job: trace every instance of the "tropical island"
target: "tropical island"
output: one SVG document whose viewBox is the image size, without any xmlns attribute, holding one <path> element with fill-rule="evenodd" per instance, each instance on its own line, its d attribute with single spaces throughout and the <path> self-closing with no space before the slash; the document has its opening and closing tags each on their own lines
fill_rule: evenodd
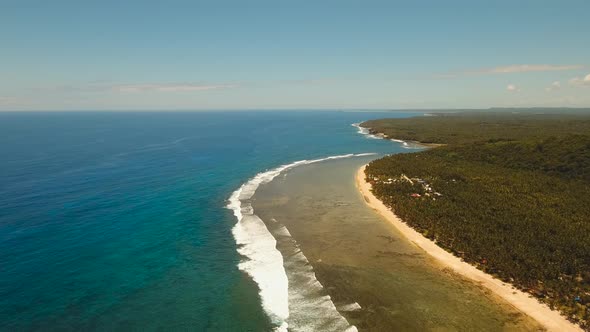
<svg viewBox="0 0 590 332">
<path fill-rule="evenodd" d="M 414 153 L 392 155 L 369 163 L 365 171 L 365 180 L 371 185 L 373 194 L 407 225 L 458 258 L 534 297 L 586 330 L 590 330 L 590 116 L 584 112 L 571 112 L 563 114 L 493 112 L 474 114 L 468 112 L 401 119 L 383 119 L 364 122 L 361 126 L 385 138 L 436 144 L 437 147 Z"/>
</svg>

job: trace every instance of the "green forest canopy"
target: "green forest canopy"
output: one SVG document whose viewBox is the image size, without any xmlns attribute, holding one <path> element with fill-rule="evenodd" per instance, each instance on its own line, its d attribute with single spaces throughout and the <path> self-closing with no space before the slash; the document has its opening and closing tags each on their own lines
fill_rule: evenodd
<svg viewBox="0 0 590 332">
<path fill-rule="evenodd" d="M 528 140 L 536 138 L 545 138 L 551 136 L 559 136 L 567 134 L 590 134 L 590 109 L 588 113 L 560 115 L 556 114 L 536 114 L 526 113 L 508 114 L 504 112 L 492 113 L 442 113 L 434 116 L 418 117 L 399 119 L 384 119 L 365 121 L 362 126 L 368 128 L 374 133 L 381 133 L 391 138 L 429 143 L 446 144 L 456 144 L 491 141 L 501 141 Z"/>
<path fill-rule="evenodd" d="M 589 330 L 590 324 L 590 116 L 582 115 L 488 114 L 459 114 L 403 119 L 388 119 L 368 121 L 361 125 L 376 133 L 382 133 L 392 138 L 446 144 L 440 147 L 415 153 L 393 155 L 372 162 L 367 168 L 367 178 L 372 181 L 374 193 L 389 206 L 408 224 L 443 247 L 483 270 L 493 274 L 536 296 Z M 421 179 L 412 184 L 398 179 L 403 174 L 414 179 Z"/>
</svg>

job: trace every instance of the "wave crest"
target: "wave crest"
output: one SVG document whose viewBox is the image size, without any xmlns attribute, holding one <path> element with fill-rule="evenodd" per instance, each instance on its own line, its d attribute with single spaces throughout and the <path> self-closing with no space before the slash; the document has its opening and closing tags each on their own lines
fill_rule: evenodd
<svg viewBox="0 0 590 332">
<path fill-rule="evenodd" d="M 365 136 L 366 137 L 372 139 L 388 139 L 384 134 L 371 134 L 369 130 L 369 129 L 360 126 L 360 123 L 354 123 L 350 125 L 358 129 L 358 133 Z M 393 142 L 400 143 L 402 148 L 409 149 L 422 149 L 423 147 L 418 144 L 413 143 L 409 143 L 405 141 L 397 139 L 390 139 L 389 140 Z"/>
<path fill-rule="evenodd" d="M 282 172 L 295 167 L 329 160 L 374 155 L 374 153 L 364 153 L 360 154 L 346 154 L 311 160 L 301 160 L 259 173 L 232 193 L 228 201 L 227 208 L 232 210 L 238 222 L 232 229 L 232 233 L 238 246 L 238 252 L 246 258 L 239 263 L 238 268 L 251 276 L 258 286 L 263 308 L 278 331 L 287 331 L 289 314 L 289 288 L 287 275 L 283 263 L 283 258 L 280 252 L 276 247 L 277 242 L 264 223 L 254 212 L 251 202 L 252 197 L 260 185 L 271 181 Z M 353 325 L 350 330 L 356 330 Z"/>
</svg>

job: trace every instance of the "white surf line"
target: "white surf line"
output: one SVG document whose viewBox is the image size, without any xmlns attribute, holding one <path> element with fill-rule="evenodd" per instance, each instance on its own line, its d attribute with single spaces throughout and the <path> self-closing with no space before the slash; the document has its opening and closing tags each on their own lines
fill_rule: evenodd
<svg viewBox="0 0 590 332">
<path fill-rule="evenodd" d="M 393 142 L 400 143 L 403 148 L 408 149 L 420 149 L 424 148 L 419 145 L 420 144 L 409 143 L 405 141 L 397 139 L 389 138 L 388 138 L 383 134 L 371 134 L 369 130 L 369 129 L 360 126 L 360 123 L 354 123 L 350 125 L 356 128 L 357 128 L 357 132 L 367 138 L 372 139 L 382 139 L 389 140 Z"/>
<path fill-rule="evenodd" d="M 245 258 L 239 263 L 238 268 L 251 276 L 258 286 L 263 308 L 275 326 L 277 331 L 287 331 L 289 314 L 289 289 L 287 276 L 283 264 L 283 257 L 276 247 L 277 242 L 264 223 L 254 212 L 250 200 L 260 185 L 271 181 L 284 171 L 295 167 L 329 160 L 374 155 L 374 153 L 364 153 L 360 154 L 346 154 L 311 160 L 301 160 L 259 173 L 232 193 L 226 207 L 232 210 L 237 219 L 237 223 L 232 230 L 233 235 L 238 246 L 238 252 Z"/>
<path fill-rule="evenodd" d="M 360 123 L 354 123 L 350 125 L 356 128 L 357 128 L 357 132 L 362 135 L 363 135 L 368 138 L 373 139 L 381 139 L 384 137 L 380 137 L 376 135 L 370 133 L 369 129 L 360 126 Z"/>
<path fill-rule="evenodd" d="M 288 296 L 290 314 L 287 321 L 290 331 L 336 331 L 357 332 L 356 327 L 348 322 L 340 313 L 332 299 L 326 292 L 323 286 L 317 279 L 313 268 L 295 240 L 285 226 L 275 219 L 271 219 L 274 225 L 268 225 L 277 241 L 277 247 L 283 255 L 285 270 L 288 276 L 289 284 Z"/>
</svg>

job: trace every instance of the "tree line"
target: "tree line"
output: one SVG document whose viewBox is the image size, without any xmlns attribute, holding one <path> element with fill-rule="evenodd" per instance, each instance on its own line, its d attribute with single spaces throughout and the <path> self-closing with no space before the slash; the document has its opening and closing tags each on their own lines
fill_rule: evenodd
<svg viewBox="0 0 590 332">
<path fill-rule="evenodd" d="M 447 145 L 415 153 L 397 154 L 371 162 L 366 170 L 367 179 L 372 182 L 374 193 L 404 221 L 440 246 L 487 272 L 496 276 L 535 296 L 563 313 L 586 329 L 590 331 L 590 119 L 579 116 L 574 119 L 555 117 L 521 116 L 511 120 L 509 115 L 497 116 L 495 122 L 488 115 L 469 115 L 467 120 L 461 115 L 446 117 L 433 117 L 423 122 L 423 118 L 378 120 L 370 123 L 379 124 L 381 120 L 388 126 L 404 127 L 405 132 L 415 132 L 432 124 L 427 135 L 442 134 L 431 141 Z M 429 196 L 423 184 L 388 180 L 399 177 L 403 174 L 427 184 L 442 196 Z M 412 127 L 412 121 L 418 122 L 421 126 Z M 483 124 L 493 130 L 481 130 Z M 453 137 L 452 128 L 459 128 Z M 420 135 L 414 134 L 411 139 L 416 140 Z M 511 128 L 507 123 L 519 123 Z M 443 119 L 444 127 L 436 118 Z"/>
</svg>

